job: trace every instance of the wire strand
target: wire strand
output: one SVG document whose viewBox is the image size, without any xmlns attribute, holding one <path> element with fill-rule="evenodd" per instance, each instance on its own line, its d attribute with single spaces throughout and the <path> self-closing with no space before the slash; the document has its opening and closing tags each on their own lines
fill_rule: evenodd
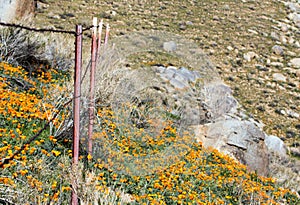
<svg viewBox="0 0 300 205">
<path fill-rule="evenodd" d="M 21 25 L 17 24 L 10 23 L 0 22 L 0 25 L 3 26 L 9 27 L 18 28 L 30 31 L 43 33 L 44 32 L 62 33 L 64 34 L 81 35 L 86 31 L 87 31 L 94 27 L 95 26 L 89 26 L 85 28 L 82 29 L 82 33 L 78 34 L 74 31 L 64 30 L 51 29 L 43 28 L 35 28 Z M 97 29 L 99 26 L 98 24 Z"/>
</svg>

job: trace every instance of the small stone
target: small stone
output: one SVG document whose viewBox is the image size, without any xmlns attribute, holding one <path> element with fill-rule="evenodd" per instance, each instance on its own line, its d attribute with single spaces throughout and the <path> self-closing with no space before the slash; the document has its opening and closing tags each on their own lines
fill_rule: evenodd
<svg viewBox="0 0 300 205">
<path fill-rule="evenodd" d="M 271 32 L 271 35 L 270 35 L 273 40 L 275 40 L 279 41 L 280 39 L 279 35 L 275 32 Z"/>
<path fill-rule="evenodd" d="M 234 48 L 230 46 L 227 46 L 227 50 L 232 51 Z"/>
<path fill-rule="evenodd" d="M 213 48 L 214 47 L 218 46 L 218 43 L 215 41 L 211 41 L 210 44 Z"/>
<path fill-rule="evenodd" d="M 233 82 L 235 80 L 233 76 L 230 76 L 227 78 L 228 80 Z"/>
<path fill-rule="evenodd" d="M 223 9 L 227 11 L 230 10 L 230 6 L 227 4 L 223 6 Z"/>
<path fill-rule="evenodd" d="M 291 66 L 295 67 L 296 68 L 300 68 L 300 58 L 294 58 L 290 60 Z"/>
<path fill-rule="evenodd" d="M 268 71 L 270 70 L 266 67 L 262 65 L 258 64 L 256 64 L 255 67 L 260 71 Z"/>
<path fill-rule="evenodd" d="M 51 17 L 54 19 L 61 19 L 61 16 L 59 15 L 55 15 Z"/>
<path fill-rule="evenodd" d="M 116 16 L 117 14 L 117 12 L 113 10 L 114 11 L 112 11 L 109 13 L 113 16 Z"/>
<path fill-rule="evenodd" d="M 258 35 L 258 32 L 252 29 L 248 29 L 248 32 L 252 33 L 256 35 Z"/>
<path fill-rule="evenodd" d="M 187 27 L 186 24 L 180 24 L 179 27 L 180 30 L 186 30 Z"/>
<path fill-rule="evenodd" d="M 209 51 L 209 55 L 214 55 L 215 51 L 216 50 L 210 49 Z"/>
<path fill-rule="evenodd" d="M 300 24 L 300 14 L 295 14 L 294 12 L 293 18 L 293 22 L 297 25 L 299 22 Z"/>
<path fill-rule="evenodd" d="M 287 38 L 283 35 L 280 36 L 280 40 L 283 44 L 287 44 Z"/>
<path fill-rule="evenodd" d="M 287 114 L 289 117 L 296 118 L 300 118 L 300 114 L 295 112 L 291 110 L 287 110 Z"/>
<path fill-rule="evenodd" d="M 192 26 L 193 24 L 193 22 L 192 21 L 188 21 L 187 20 L 186 25 Z"/>
<path fill-rule="evenodd" d="M 43 3 L 39 1 L 37 1 L 36 4 L 36 9 L 39 10 L 44 9 L 48 7 L 49 7 L 49 5 L 45 3 Z"/>
<path fill-rule="evenodd" d="M 271 62 L 270 65 L 274 67 L 279 67 L 277 68 L 282 67 L 285 65 L 283 63 L 279 62 Z"/>
<path fill-rule="evenodd" d="M 287 51 L 286 54 L 286 55 L 294 57 L 297 55 L 296 53 L 291 51 Z"/>
<path fill-rule="evenodd" d="M 286 137 L 289 138 L 294 138 L 296 135 L 296 133 L 290 130 L 286 131 Z"/>
<path fill-rule="evenodd" d="M 278 45 L 276 45 L 272 47 L 273 54 L 274 53 L 277 55 L 283 55 L 284 53 L 284 51 L 282 47 Z"/>
<path fill-rule="evenodd" d="M 286 24 L 282 23 L 281 26 L 281 31 L 286 32 L 288 31 L 288 26 Z"/>
<path fill-rule="evenodd" d="M 213 20 L 215 21 L 219 21 L 221 19 L 217 16 L 213 16 Z"/>
<path fill-rule="evenodd" d="M 290 151 L 292 155 L 299 158 L 300 156 L 300 148 L 298 147 L 290 147 Z"/>
<path fill-rule="evenodd" d="M 274 73 L 272 76 L 274 81 L 277 81 L 286 82 L 286 78 L 283 74 L 279 73 Z"/>
<path fill-rule="evenodd" d="M 290 2 L 285 5 L 289 8 L 287 9 L 291 10 L 293 12 L 300 12 L 300 6 L 299 5 L 295 3 Z"/>
<path fill-rule="evenodd" d="M 70 18 L 74 18 L 76 16 L 72 13 L 66 13 L 65 16 Z"/>
<path fill-rule="evenodd" d="M 285 116 L 286 115 L 286 111 L 284 110 L 281 110 L 279 111 L 280 113 L 281 114 Z"/>
<path fill-rule="evenodd" d="M 295 41 L 293 37 L 290 37 L 288 40 L 289 45 L 290 44 L 293 44 Z"/>
<path fill-rule="evenodd" d="M 168 42 L 164 42 L 163 45 L 163 49 L 168 52 L 172 52 L 176 50 L 177 49 L 177 45 L 174 41 L 170 41 Z"/>
<path fill-rule="evenodd" d="M 251 51 L 252 52 L 245 53 L 243 56 L 245 60 L 249 62 L 253 59 L 257 57 L 257 54 L 256 53 Z"/>
</svg>

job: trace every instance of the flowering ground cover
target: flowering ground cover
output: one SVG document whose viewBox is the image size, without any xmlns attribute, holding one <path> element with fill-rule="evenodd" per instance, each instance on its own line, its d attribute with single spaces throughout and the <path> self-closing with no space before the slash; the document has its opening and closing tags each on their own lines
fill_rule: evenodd
<svg viewBox="0 0 300 205">
<path fill-rule="evenodd" d="M 130 122 L 126 116 L 113 111 L 110 107 L 98 108 L 94 137 L 94 146 L 95 152 L 93 156 L 88 155 L 82 150 L 80 160 L 79 171 L 75 172 L 71 168 L 71 149 L 68 137 L 57 139 L 57 134 L 64 121 L 70 114 L 68 109 L 61 109 L 60 99 L 65 99 L 64 83 L 67 78 L 66 74 L 50 69 L 43 68 L 30 75 L 22 68 L 13 66 L 2 62 L 0 66 L 0 201 L 18 204 L 69 204 L 72 187 L 71 182 L 76 178 L 77 186 L 77 191 L 81 204 L 239 204 L 299 204 L 299 198 L 291 190 L 279 187 L 275 180 L 271 178 L 259 176 L 255 173 L 247 171 L 247 168 L 226 155 L 224 155 L 213 149 L 205 148 L 199 142 L 195 142 L 188 132 L 181 133 L 174 123 L 169 119 L 158 123 L 156 119 L 148 119 L 147 127 L 141 128 Z M 57 118 L 51 122 L 49 127 L 33 140 L 29 140 L 48 123 L 55 113 L 59 113 Z M 135 110 L 129 105 L 124 105 L 124 110 Z M 129 197 L 128 201 L 124 200 L 124 193 Z M 14 158 L 7 161 L 10 157 Z"/>
</svg>

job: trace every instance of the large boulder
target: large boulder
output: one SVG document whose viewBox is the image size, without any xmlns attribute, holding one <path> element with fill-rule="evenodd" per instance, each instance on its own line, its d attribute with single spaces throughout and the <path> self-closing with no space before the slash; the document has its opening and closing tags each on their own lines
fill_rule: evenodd
<svg viewBox="0 0 300 205">
<path fill-rule="evenodd" d="M 198 125 L 194 127 L 194 129 L 197 140 L 202 142 L 205 147 L 212 147 L 222 152 L 227 154 L 241 162 L 249 167 L 251 171 L 255 171 L 262 175 L 267 175 L 269 171 L 268 168 L 269 161 L 268 158 L 268 151 L 264 142 L 265 134 L 256 126 L 251 122 L 229 117 L 230 118 L 220 118 L 215 122 L 202 125 Z"/>
<path fill-rule="evenodd" d="M 9 22 L 20 19 L 34 13 L 35 5 L 35 0 L 2 0 L 0 4 L 0 21 Z"/>
</svg>

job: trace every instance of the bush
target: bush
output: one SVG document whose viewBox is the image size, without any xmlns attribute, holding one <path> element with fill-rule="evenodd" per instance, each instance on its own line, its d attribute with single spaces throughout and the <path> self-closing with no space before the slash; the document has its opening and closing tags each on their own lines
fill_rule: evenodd
<svg viewBox="0 0 300 205">
<path fill-rule="evenodd" d="M 59 38 L 58 36 L 54 37 L 53 35 L 45 34 L 40 34 L 29 32 L 19 28 L 2 28 L 0 31 L 0 61 L 7 62 L 15 66 L 20 66 L 24 68 L 28 71 L 30 75 L 35 71 L 39 70 L 42 64 L 44 68 L 50 67 L 59 70 L 67 71 L 73 64 L 72 51 L 68 46 L 73 44 L 68 44 L 65 39 L 60 39 L 56 41 L 51 39 Z M 57 42 L 64 43 L 64 46 L 61 45 Z"/>
</svg>

